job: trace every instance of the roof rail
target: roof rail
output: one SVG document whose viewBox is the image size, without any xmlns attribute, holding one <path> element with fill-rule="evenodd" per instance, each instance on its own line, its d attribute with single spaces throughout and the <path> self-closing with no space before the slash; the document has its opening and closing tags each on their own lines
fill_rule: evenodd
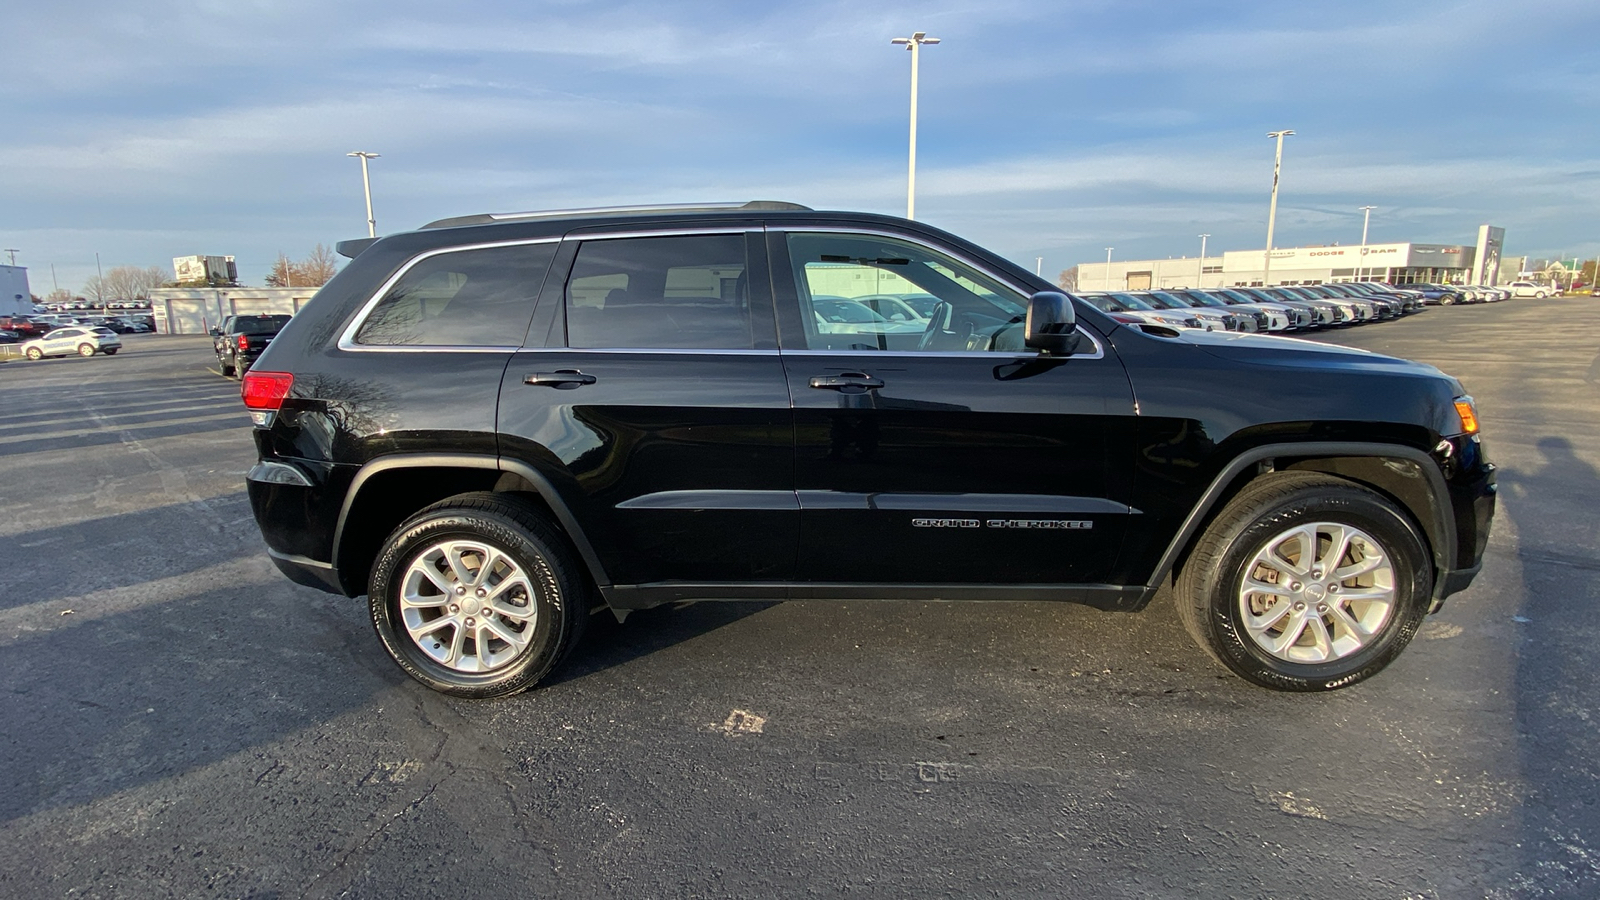
<svg viewBox="0 0 1600 900">
<path fill-rule="evenodd" d="M 512 213 L 488 213 L 444 218 L 424 225 L 423 229 L 444 228 L 520 220 L 599 215 L 709 212 L 741 210 L 752 211 L 782 210 L 809 211 L 810 207 L 789 202 L 757 200 L 745 202 L 720 202 L 583 208 Z"/>
</svg>

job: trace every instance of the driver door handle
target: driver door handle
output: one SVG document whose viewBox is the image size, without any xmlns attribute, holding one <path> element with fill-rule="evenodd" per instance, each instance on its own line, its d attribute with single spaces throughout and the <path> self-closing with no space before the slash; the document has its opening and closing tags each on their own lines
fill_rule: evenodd
<svg viewBox="0 0 1600 900">
<path fill-rule="evenodd" d="M 846 372 L 839 375 L 814 376 L 809 379 L 810 388 L 835 390 L 845 393 L 863 393 L 869 390 L 877 390 L 884 387 L 884 382 L 880 379 L 861 373 Z"/>
<path fill-rule="evenodd" d="M 569 389 L 585 385 L 591 385 L 597 382 L 597 377 L 572 369 L 565 369 L 552 372 L 538 372 L 526 375 L 524 379 L 525 384 L 546 386 Z"/>
</svg>

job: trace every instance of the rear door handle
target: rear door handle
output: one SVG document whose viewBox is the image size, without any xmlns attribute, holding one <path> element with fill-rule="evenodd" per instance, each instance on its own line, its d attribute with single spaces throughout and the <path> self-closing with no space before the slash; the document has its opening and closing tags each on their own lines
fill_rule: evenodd
<svg viewBox="0 0 1600 900">
<path fill-rule="evenodd" d="M 811 388 L 836 390 L 845 393 L 856 394 L 883 388 L 885 383 L 880 379 L 861 373 L 852 373 L 848 372 L 837 375 L 811 377 L 808 384 Z"/>
<path fill-rule="evenodd" d="M 539 372 L 526 375 L 524 379 L 524 384 L 549 386 L 561 389 L 572 389 L 579 386 L 595 384 L 598 380 L 595 376 L 583 373 L 577 370 L 565 369 L 552 372 Z"/>
</svg>

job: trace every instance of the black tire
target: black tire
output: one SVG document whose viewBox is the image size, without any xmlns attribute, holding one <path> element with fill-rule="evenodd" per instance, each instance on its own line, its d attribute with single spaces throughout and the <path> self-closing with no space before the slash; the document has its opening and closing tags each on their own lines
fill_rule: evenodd
<svg viewBox="0 0 1600 900">
<path fill-rule="evenodd" d="M 222 357 L 218 355 L 218 363 L 221 374 L 227 377 L 234 377 L 236 372 L 235 367 L 230 365 L 224 361 Z"/>
<path fill-rule="evenodd" d="M 1440 304 L 1446 306 L 1453 305 L 1456 301 L 1455 296 L 1450 294 L 1443 294 L 1439 299 Z"/>
<path fill-rule="evenodd" d="M 391 658 L 413 678 L 436 691 L 469 698 L 488 698 L 508 695 L 530 688 L 556 667 L 579 642 L 586 627 L 593 591 L 590 581 L 562 537 L 534 507 L 511 496 L 482 492 L 454 496 L 420 511 L 397 528 L 384 543 L 373 566 L 368 605 L 375 630 Z M 400 606 L 400 595 L 409 567 L 442 542 L 453 540 L 479 541 L 507 555 L 527 576 L 536 596 L 525 599 L 536 610 L 527 644 L 511 660 L 484 673 L 463 672 L 429 656 L 406 629 Z"/>
<path fill-rule="evenodd" d="M 1375 674 L 1395 659 L 1411 640 L 1428 611 L 1433 583 L 1433 569 L 1424 538 L 1409 516 L 1392 501 L 1352 482 L 1319 473 L 1285 472 L 1265 476 L 1252 483 L 1224 507 L 1197 542 L 1175 584 L 1175 599 L 1184 625 L 1202 648 L 1233 672 L 1258 685 L 1285 691 L 1325 691 L 1352 685 Z M 1249 636 L 1244 625 L 1241 594 L 1247 568 L 1260 550 L 1287 529 L 1313 522 L 1337 523 L 1358 528 L 1374 539 L 1391 562 L 1394 599 L 1387 618 L 1362 648 L 1326 662 L 1295 662 L 1276 657 Z"/>
<path fill-rule="evenodd" d="M 33 361 L 37 361 L 42 359 L 43 355 L 42 351 L 36 347 L 26 349 L 25 354 L 27 358 Z"/>
<path fill-rule="evenodd" d="M 95 346 L 91 344 L 85 343 L 77 347 L 77 354 L 85 358 L 91 357 L 95 354 L 96 350 Z"/>
<path fill-rule="evenodd" d="M 102 351 L 105 355 L 115 355 L 120 348 L 107 348 Z"/>
</svg>

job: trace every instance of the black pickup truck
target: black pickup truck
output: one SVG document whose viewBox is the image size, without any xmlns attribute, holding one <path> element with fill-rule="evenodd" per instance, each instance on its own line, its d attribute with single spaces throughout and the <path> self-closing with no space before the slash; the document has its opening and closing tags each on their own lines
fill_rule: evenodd
<svg viewBox="0 0 1600 900">
<path fill-rule="evenodd" d="M 1119 321 L 993 253 L 917 221 L 760 201 L 742 205 L 465 216 L 406 233 L 339 245 L 352 259 L 286 327 L 241 384 L 260 460 L 247 476 L 249 496 L 273 562 L 294 581 L 367 600 L 378 639 L 400 668 L 431 688 L 473 698 L 504 694 L 534 685 L 575 646 L 592 608 L 628 611 L 698 600 L 893 599 L 1068 601 L 1133 612 L 1171 583 L 1179 617 L 1204 649 L 1244 679 L 1279 690 L 1322 691 L 1353 684 L 1385 668 L 1448 596 L 1467 587 L 1482 566 L 1496 490 L 1473 402 L 1457 380 L 1430 366 L 1325 344 L 1254 334 L 1188 331 Z M 911 318 L 877 315 L 884 294 L 932 302 Z"/>
<path fill-rule="evenodd" d="M 219 327 L 211 329 L 216 357 L 223 375 L 242 377 L 290 319 L 290 315 L 236 315 L 225 318 Z"/>
</svg>

